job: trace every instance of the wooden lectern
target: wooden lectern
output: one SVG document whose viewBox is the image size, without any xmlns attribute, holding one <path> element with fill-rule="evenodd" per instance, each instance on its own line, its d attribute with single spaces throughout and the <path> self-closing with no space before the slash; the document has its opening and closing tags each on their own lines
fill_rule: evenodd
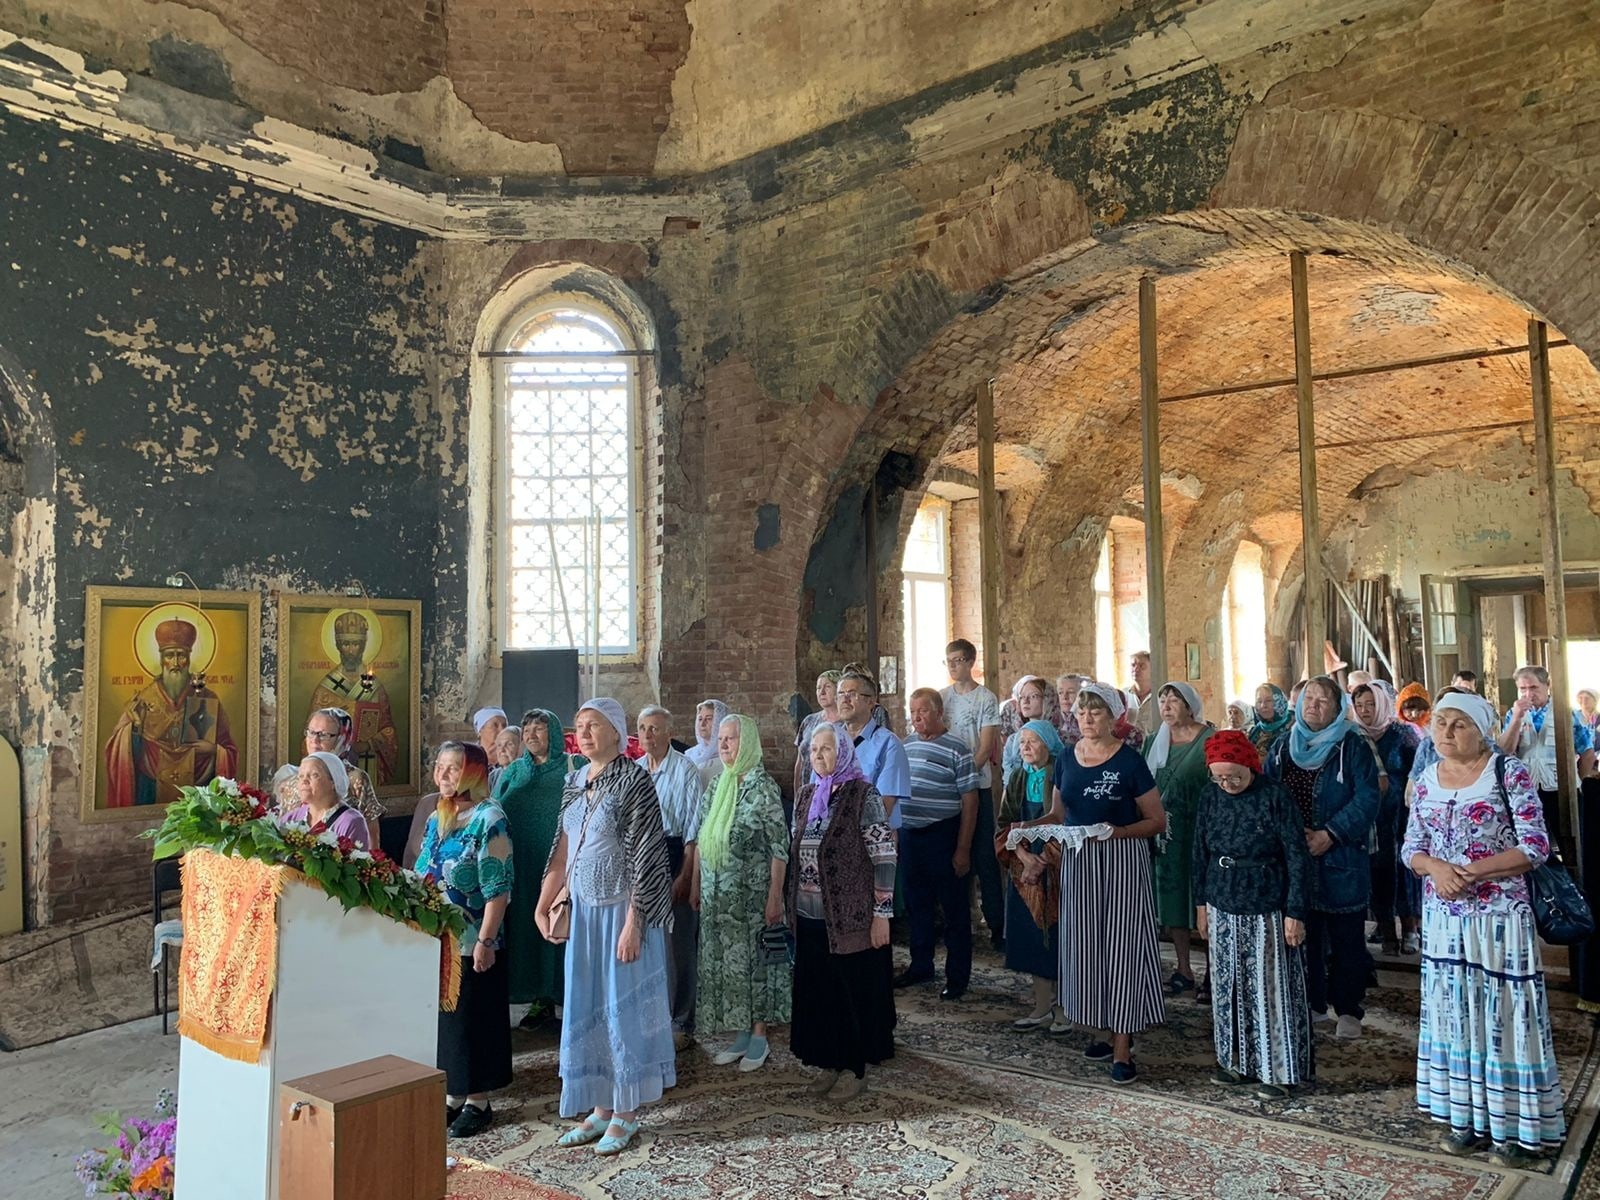
<svg viewBox="0 0 1600 1200">
<path fill-rule="evenodd" d="M 389 1054 L 431 1067 L 436 1058 L 440 970 L 440 941 L 362 907 L 348 912 L 315 885 L 292 876 L 286 879 L 276 900 L 276 964 L 264 1043 L 255 1062 L 237 1061 L 185 1035 L 180 1049 L 175 1179 L 175 1200 L 299 1200 L 278 1187 L 278 1097 L 281 1084 Z M 443 1112 L 431 1112 L 432 1127 L 443 1128 Z M 196 886 L 186 869 L 185 889 Z"/>
</svg>

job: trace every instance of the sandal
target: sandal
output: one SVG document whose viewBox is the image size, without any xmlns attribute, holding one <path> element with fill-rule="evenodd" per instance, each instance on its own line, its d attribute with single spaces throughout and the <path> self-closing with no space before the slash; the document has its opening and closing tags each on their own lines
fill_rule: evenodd
<svg viewBox="0 0 1600 1200">
<path fill-rule="evenodd" d="M 598 1118 L 591 1112 L 581 1123 L 560 1136 L 557 1141 L 557 1146 L 570 1148 L 586 1145 L 602 1138 L 611 1122 L 609 1118 Z"/>
<path fill-rule="evenodd" d="M 618 1154 L 627 1148 L 642 1126 L 642 1119 L 629 1122 L 614 1116 L 608 1124 L 606 1132 L 595 1147 L 595 1154 L 602 1156 L 608 1156 Z M 623 1136 L 619 1137 L 613 1136 L 609 1130 L 616 1127 L 622 1131 Z"/>
</svg>

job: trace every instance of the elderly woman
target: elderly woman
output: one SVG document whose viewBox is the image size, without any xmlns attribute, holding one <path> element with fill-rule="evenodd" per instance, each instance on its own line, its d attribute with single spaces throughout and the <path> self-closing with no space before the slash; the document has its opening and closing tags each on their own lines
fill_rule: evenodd
<svg viewBox="0 0 1600 1200">
<path fill-rule="evenodd" d="M 547 862 L 558 834 L 565 778 L 572 770 L 588 764 L 585 758 L 564 753 L 564 731 L 560 720 L 547 709 L 530 709 L 523 714 L 520 729 L 507 731 L 519 735 L 523 750 L 504 769 L 490 791 L 506 816 L 512 842 L 525 864 Z M 531 1027 L 550 1017 L 563 996 L 565 947 L 548 941 L 539 930 L 535 917 L 538 893 L 529 886 L 513 892 L 506 916 L 505 935 L 511 1003 L 532 1005 L 522 1023 Z"/>
<path fill-rule="evenodd" d="M 1495 714 L 1487 701 L 1476 695 L 1444 695 L 1433 710 L 1432 735 L 1439 757 L 1418 779 L 1401 855 L 1408 867 L 1425 880 L 1421 990 L 1416 1093 L 1419 1108 L 1452 1129 L 1442 1147 L 1455 1155 L 1469 1153 L 1489 1139 L 1503 1164 L 1520 1166 L 1561 1143 L 1566 1128 L 1537 935 L 1525 875 L 1548 858 L 1550 845 L 1531 771 L 1521 760 L 1499 754 L 1493 740 Z"/>
<path fill-rule="evenodd" d="M 1249 739 L 1260 757 L 1264 760 L 1272 746 L 1288 727 L 1293 719 L 1288 695 L 1274 683 L 1264 683 L 1257 688 L 1251 723 L 1246 731 Z"/>
<path fill-rule="evenodd" d="M 1127 1084 L 1137 1078 L 1132 1056 L 1132 1035 L 1165 1021 L 1165 1014 L 1149 841 L 1166 829 L 1166 818 L 1155 783 L 1141 755 L 1118 734 L 1126 715 L 1126 700 L 1114 685 L 1095 682 L 1082 685 L 1076 710 L 1083 738 L 1055 762 L 1051 810 L 1038 820 L 1021 822 L 1021 827 L 1061 824 L 1091 828 L 1094 835 L 1076 850 L 1062 853 L 1059 1003 L 1065 1020 L 1092 1030 L 1110 1032 L 1111 1043 L 1096 1039 L 1084 1051 L 1086 1059 L 1111 1062 L 1112 1083 Z M 1042 870 L 1042 861 L 1030 867 L 1023 881 L 1035 882 Z"/>
<path fill-rule="evenodd" d="M 1247 729 L 1250 719 L 1249 707 L 1241 700 L 1230 700 L 1226 707 L 1226 729 L 1243 732 Z"/>
<path fill-rule="evenodd" d="M 1577 690 L 1576 694 L 1579 708 L 1579 715 L 1583 723 L 1593 732 L 1600 732 L 1600 692 L 1588 687 Z"/>
<path fill-rule="evenodd" d="M 1408 913 L 1403 890 L 1399 887 L 1401 871 L 1398 850 L 1405 824 L 1404 792 L 1420 739 L 1414 727 L 1398 718 L 1394 690 L 1386 681 L 1374 680 L 1351 689 L 1352 714 L 1374 749 L 1380 764 L 1380 806 L 1371 858 L 1372 890 L 1371 913 L 1377 925 L 1375 936 L 1386 955 L 1399 954 L 1401 943 L 1395 922 L 1410 923 L 1405 932 L 1415 931 L 1417 912 Z"/>
<path fill-rule="evenodd" d="M 1020 751 L 1020 732 L 1028 723 L 1046 719 L 1046 696 L 1049 690 L 1049 683 L 1039 676 L 1024 676 L 1013 689 L 1013 716 L 1014 729 L 1006 730 L 1004 720 L 1001 728 L 1006 737 L 1001 752 L 1002 780 L 1002 796 L 1013 777 L 1023 769 L 1024 763 Z"/>
<path fill-rule="evenodd" d="M 274 814 L 285 813 L 299 804 L 298 789 L 299 768 L 297 764 L 290 763 L 279 767 L 272 777 L 269 790 L 272 800 L 270 811 Z"/>
<path fill-rule="evenodd" d="M 1185 682 L 1171 681 L 1159 688 L 1156 698 L 1162 723 L 1146 747 L 1145 759 L 1154 777 L 1168 821 L 1166 844 L 1159 849 L 1154 864 L 1158 920 L 1171 937 L 1176 955 L 1176 969 L 1167 982 L 1168 994 L 1175 997 L 1197 989 L 1193 967 L 1191 926 L 1196 905 L 1190 891 L 1194 820 L 1199 798 L 1208 783 L 1204 746 L 1216 729 L 1203 719 L 1202 702 L 1196 690 Z"/>
<path fill-rule="evenodd" d="M 785 877 L 790 849 L 778 785 L 763 769 L 758 727 L 750 716 L 726 717 L 719 728 L 720 774 L 702 802 L 702 818 L 698 834 L 694 894 L 701 919 L 697 1022 L 705 1030 L 740 1030 L 731 1046 L 713 1056 L 717 1065 L 738 1064 L 743 1072 L 760 1068 L 770 1054 L 766 1025 L 790 1020 L 791 982 L 789 963 L 764 963 L 760 948 L 764 928 L 783 923 Z"/>
<path fill-rule="evenodd" d="M 795 743 L 796 755 L 793 777 L 793 795 L 798 796 L 811 775 L 809 751 L 811 737 L 820 724 L 832 724 L 839 719 L 837 703 L 837 686 L 842 674 L 839 670 L 831 669 L 821 673 L 815 681 L 815 695 L 819 710 L 809 714 L 800 723 Z"/>
<path fill-rule="evenodd" d="M 509 723 L 508 715 L 500 707 L 482 707 L 473 714 L 472 722 L 481 747 L 492 769 L 494 765 L 494 748 L 496 740 Z"/>
<path fill-rule="evenodd" d="M 560 1049 L 560 1115 L 584 1119 L 557 1139 L 559 1147 L 594 1144 L 597 1155 L 620 1154 L 642 1126 L 638 1111 L 676 1083 L 675 1051 L 668 997 L 666 932 L 672 917 L 672 880 L 659 803 L 648 770 L 622 753 L 629 733 L 625 713 L 617 700 L 597 697 L 575 715 L 576 741 L 588 763 L 566 778 L 558 835 L 547 865 L 535 917 L 540 933 L 551 943 L 566 937 L 565 989 Z M 564 892 L 568 929 L 564 930 L 558 900 Z"/>
<path fill-rule="evenodd" d="M 1283 1099 L 1288 1089 L 1311 1079 L 1313 1067 L 1311 1031 L 1302 956 L 1296 949 L 1304 943 L 1311 885 L 1311 863 L 1300 814 L 1282 786 L 1260 775 L 1260 758 L 1245 732 L 1221 730 L 1204 744 L 1210 782 L 1200 795 L 1195 821 L 1192 882 L 1198 928 L 1209 942 L 1214 1042 L 1219 1066 L 1212 1079 L 1232 1086 L 1256 1080 L 1259 1099 Z"/>
<path fill-rule="evenodd" d="M 512 1079 L 507 964 L 503 954 L 503 925 L 513 885 L 512 846 L 506 815 L 488 796 L 488 758 L 480 745 L 445 742 L 436 756 L 434 780 L 438 790 L 416 863 L 417 872 L 437 882 L 449 900 L 464 911 L 468 924 L 461 941 L 461 985 L 455 1011 L 439 1013 L 437 1066 L 446 1073 L 448 1133 L 453 1137 L 470 1137 L 486 1131 L 494 1120 L 487 1093 L 509 1084 Z"/>
<path fill-rule="evenodd" d="M 821 724 L 810 735 L 810 773 L 814 779 L 797 796 L 789 861 L 795 864 L 786 881 L 789 926 L 795 937 L 791 1050 L 802 1063 L 820 1070 L 812 1093 L 838 1100 L 852 1099 L 864 1090 L 867 1064 L 880 1064 L 893 1056 L 894 998 L 878 952 L 889 945 L 897 854 L 882 798 L 865 779 L 850 739 L 834 724 Z"/>
<path fill-rule="evenodd" d="M 1370 896 L 1369 834 L 1379 812 L 1377 759 L 1350 713 L 1350 699 L 1331 677 L 1319 676 L 1308 681 L 1297 703 L 1295 720 L 1287 734 L 1275 743 L 1265 762 L 1265 774 L 1285 786 L 1303 821 L 1307 846 L 1314 860 L 1312 904 L 1307 921 L 1307 993 L 1314 1020 L 1327 1020 L 1330 1001 L 1337 1018 L 1336 1037 L 1351 1041 L 1362 1036 L 1363 1000 L 1373 962 L 1365 944 L 1365 916 Z"/>
<path fill-rule="evenodd" d="M 1069 1027 L 1063 1022 L 1058 1030 L 1054 1024 L 1059 951 L 1058 932 L 1059 898 L 1052 873 L 1047 870 L 1035 876 L 1037 882 L 1023 883 L 1024 877 L 1047 851 L 1046 845 L 1038 840 L 1009 852 L 1004 847 L 1010 827 L 1020 823 L 1041 820 L 1050 808 L 1051 777 L 1055 762 L 1066 752 L 1066 745 L 1053 724 L 1043 719 L 1031 719 L 1016 735 L 1021 764 L 1017 771 L 1008 776 L 997 820 L 999 831 L 996 838 L 997 857 L 1007 872 L 1005 966 L 1033 977 L 1033 1003 L 1030 1012 L 1012 1023 L 1018 1029 L 1050 1028 L 1054 1032 L 1065 1033 Z"/>
<path fill-rule="evenodd" d="M 499 780 L 505 769 L 523 753 L 523 739 L 520 729 L 507 725 L 496 738 L 490 756 L 490 787 L 492 792 L 496 789 Z"/>
<path fill-rule="evenodd" d="M 1062 738 L 1069 745 L 1076 742 L 1081 735 L 1076 714 L 1076 702 L 1079 691 L 1085 682 L 1092 682 L 1091 677 L 1078 673 L 1064 673 L 1057 677 L 1055 688 L 1057 697 L 1056 711 L 1051 718 Z"/>
<path fill-rule="evenodd" d="M 367 822 L 347 801 L 349 783 L 345 766 L 336 755 L 322 750 L 307 755 L 300 764 L 297 776 L 298 805 L 280 813 L 279 823 L 304 825 L 317 833 L 328 831 L 341 838 L 348 837 L 358 849 L 368 850 L 371 846 Z"/>
<path fill-rule="evenodd" d="M 702 788 L 707 788 L 715 779 L 721 768 L 719 757 L 718 732 L 723 722 L 729 716 L 727 705 L 718 699 L 706 699 L 697 706 L 695 723 L 696 745 L 685 751 L 685 755 L 701 774 Z"/>
<path fill-rule="evenodd" d="M 345 764 L 348 781 L 347 804 L 361 814 L 367 825 L 369 845 L 378 847 L 380 822 L 387 810 L 377 797 L 375 788 L 369 776 L 357 763 L 354 750 L 356 732 L 353 720 L 345 709 L 331 707 L 316 710 L 308 717 L 304 737 L 304 753 L 332 752 Z"/>
</svg>

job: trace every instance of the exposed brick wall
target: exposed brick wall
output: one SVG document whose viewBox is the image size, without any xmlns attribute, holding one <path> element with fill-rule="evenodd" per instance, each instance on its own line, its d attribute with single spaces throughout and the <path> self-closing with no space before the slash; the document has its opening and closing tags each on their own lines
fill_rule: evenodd
<svg viewBox="0 0 1600 1200">
<path fill-rule="evenodd" d="M 647 173 L 653 167 L 657 144 L 671 117 L 672 78 L 688 53 L 691 34 L 685 0 L 636 0 L 627 5 L 605 4 L 518 7 L 493 0 L 454 0 L 446 9 L 449 75 L 459 96 L 487 128 L 518 140 L 556 143 L 568 174 Z"/>
<path fill-rule="evenodd" d="M 444 0 L 187 0 L 193 7 L 214 13 L 230 31 L 271 60 L 323 82 L 372 93 L 415 91 L 446 68 Z"/>
</svg>

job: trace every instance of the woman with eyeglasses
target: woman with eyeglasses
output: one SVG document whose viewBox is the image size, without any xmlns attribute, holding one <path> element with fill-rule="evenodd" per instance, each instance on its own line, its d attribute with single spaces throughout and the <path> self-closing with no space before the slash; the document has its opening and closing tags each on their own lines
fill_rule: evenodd
<svg viewBox="0 0 1600 1200">
<path fill-rule="evenodd" d="M 336 755 L 345 765 L 350 789 L 344 803 L 360 814 L 366 823 L 370 846 L 379 846 L 380 821 L 388 810 L 377 798 L 375 788 L 369 776 L 357 763 L 354 754 L 355 728 L 351 715 L 341 708 L 330 707 L 316 710 L 308 717 L 304 735 L 305 754 L 327 752 Z"/>
<path fill-rule="evenodd" d="M 1313 1067 L 1310 1019 L 1302 954 L 1311 886 L 1311 861 L 1300 812 L 1284 787 L 1262 775 L 1259 756 L 1246 732 L 1227 730 L 1217 732 L 1204 744 L 1209 783 L 1201 793 L 1195 815 L 1191 881 L 1198 931 L 1209 939 L 1213 1028 L 1218 1067 L 1212 1079 L 1230 1086 L 1256 1082 L 1258 1099 L 1284 1099 L 1290 1088 L 1311 1080 Z"/>
</svg>

